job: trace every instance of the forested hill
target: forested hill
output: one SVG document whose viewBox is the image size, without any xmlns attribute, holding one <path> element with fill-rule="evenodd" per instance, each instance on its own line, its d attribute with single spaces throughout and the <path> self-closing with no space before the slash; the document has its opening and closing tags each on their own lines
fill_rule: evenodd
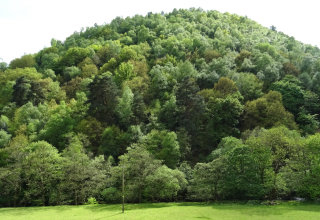
<svg viewBox="0 0 320 220">
<path fill-rule="evenodd" d="M 320 135 L 316 134 L 319 128 L 320 92 L 320 48 L 303 44 L 271 27 L 267 28 L 245 17 L 215 11 L 191 10 L 176 10 L 167 14 L 152 14 L 123 18 L 117 17 L 109 24 L 87 28 L 75 33 L 62 42 L 53 39 L 50 46 L 35 54 L 25 55 L 12 61 L 8 66 L 2 62 L 0 67 L 0 206 L 30 205 L 82 204 L 91 196 L 102 202 L 120 202 L 122 168 L 126 174 L 126 198 L 127 202 L 187 200 L 239 199 L 267 199 L 301 197 L 316 199 L 320 197 Z"/>
</svg>

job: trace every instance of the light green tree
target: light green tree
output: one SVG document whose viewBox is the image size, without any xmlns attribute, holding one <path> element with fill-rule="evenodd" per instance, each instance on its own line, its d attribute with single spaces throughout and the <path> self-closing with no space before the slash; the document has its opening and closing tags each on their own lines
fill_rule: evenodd
<svg viewBox="0 0 320 220">
<path fill-rule="evenodd" d="M 133 104 L 134 99 L 134 95 L 129 87 L 125 85 L 123 88 L 122 95 L 123 96 L 119 97 L 117 106 L 116 107 L 116 111 L 118 116 L 120 120 L 120 124 L 124 127 L 128 126 L 130 123 L 133 116 L 132 106 Z"/>
<path fill-rule="evenodd" d="M 51 195 L 55 192 L 56 188 L 56 182 L 60 179 L 61 175 L 61 158 L 59 154 L 57 149 L 48 143 L 44 141 L 40 141 L 32 143 L 25 149 L 27 153 L 26 157 L 22 165 L 24 176 L 24 181 L 27 187 L 25 191 L 24 199 L 26 204 L 39 205 L 48 205 L 52 204 Z"/>
</svg>

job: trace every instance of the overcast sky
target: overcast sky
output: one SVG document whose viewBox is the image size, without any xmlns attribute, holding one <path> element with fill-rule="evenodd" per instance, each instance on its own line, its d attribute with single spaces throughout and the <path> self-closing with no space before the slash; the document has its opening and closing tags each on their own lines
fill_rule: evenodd
<svg viewBox="0 0 320 220">
<path fill-rule="evenodd" d="M 181 8 L 200 7 L 205 10 L 217 10 L 221 12 L 227 12 L 234 13 L 248 17 L 267 27 L 272 25 L 276 26 L 278 31 L 282 31 L 300 41 L 310 44 L 320 46 L 320 29 L 319 25 L 320 19 L 320 0 L 226 0 L 160 0 L 156 1 L 148 0 L 66 0 L 0 0 L 0 57 L 4 61 L 8 63 L 13 59 L 29 53 L 34 53 L 45 47 L 50 46 L 50 42 L 52 38 L 63 40 L 75 31 L 80 31 L 81 27 L 93 26 L 95 23 L 100 24 L 108 23 L 114 18 L 118 16 L 125 17 L 137 14 L 145 15 L 149 12 L 169 12 L 176 8 Z"/>
</svg>

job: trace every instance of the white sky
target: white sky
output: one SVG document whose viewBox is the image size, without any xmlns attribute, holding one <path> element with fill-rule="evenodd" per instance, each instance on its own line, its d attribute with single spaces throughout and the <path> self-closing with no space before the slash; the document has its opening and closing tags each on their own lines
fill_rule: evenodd
<svg viewBox="0 0 320 220">
<path fill-rule="evenodd" d="M 320 0 L 278 0 L 159 0 L 155 1 L 149 0 L 71 0 L 0 0 L 0 60 L 8 63 L 13 59 L 21 56 L 25 54 L 38 52 L 42 48 L 50 46 L 50 42 L 52 38 L 63 40 L 75 31 L 80 31 L 81 27 L 93 26 L 94 23 L 101 24 L 108 23 L 117 16 L 125 17 L 137 14 L 145 15 L 149 12 L 169 12 L 176 8 L 181 8 L 200 7 L 205 10 L 217 10 L 221 12 L 227 12 L 234 13 L 248 17 L 267 27 L 272 25 L 276 26 L 278 31 L 281 31 L 305 43 L 320 46 L 320 29 L 318 24 L 320 21 Z"/>
</svg>

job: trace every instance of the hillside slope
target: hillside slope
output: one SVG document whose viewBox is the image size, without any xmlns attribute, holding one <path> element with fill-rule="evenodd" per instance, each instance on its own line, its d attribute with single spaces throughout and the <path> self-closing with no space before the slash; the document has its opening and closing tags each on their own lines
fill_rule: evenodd
<svg viewBox="0 0 320 220">
<path fill-rule="evenodd" d="M 87 28 L 75 33 L 62 42 L 53 39 L 50 47 L 31 55 L 25 55 L 12 61 L 9 66 L 1 64 L 0 71 L 0 188 L 2 188 L 0 203 L 5 205 L 74 204 L 84 203 L 91 195 L 100 201 L 115 202 L 120 198 L 120 188 L 121 167 L 126 166 L 128 188 L 127 197 L 129 201 L 167 201 L 175 199 L 185 200 L 286 198 L 296 195 L 314 199 L 320 197 L 317 184 L 319 157 L 317 132 L 319 128 L 320 62 L 320 48 L 303 44 L 273 28 L 266 28 L 245 17 L 214 11 L 204 11 L 200 9 L 176 10 L 167 14 L 152 14 L 124 18 L 116 18 L 109 24 Z"/>
</svg>

